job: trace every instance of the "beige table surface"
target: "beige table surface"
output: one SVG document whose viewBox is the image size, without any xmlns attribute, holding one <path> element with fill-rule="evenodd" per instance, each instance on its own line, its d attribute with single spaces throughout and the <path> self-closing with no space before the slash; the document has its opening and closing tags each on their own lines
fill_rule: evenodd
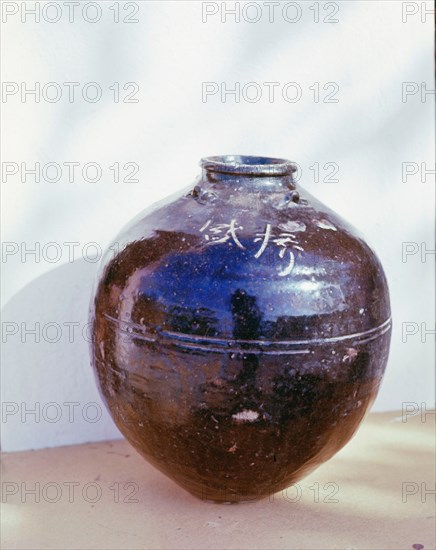
<svg viewBox="0 0 436 550">
<path fill-rule="evenodd" d="M 116 441 L 17 453 L 2 453 L 2 549 L 64 548 L 79 549 L 189 549 L 212 548 L 247 549 L 402 549 L 429 550 L 435 548 L 435 495 L 427 492 L 435 489 L 435 415 L 408 417 L 404 423 L 400 413 L 370 414 L 354 438 L 343 450 L 296 486 L 262 501 L 229 505 L 212 504 L 195 499 L 143 460 L 126 441 Z"/>
</svg>

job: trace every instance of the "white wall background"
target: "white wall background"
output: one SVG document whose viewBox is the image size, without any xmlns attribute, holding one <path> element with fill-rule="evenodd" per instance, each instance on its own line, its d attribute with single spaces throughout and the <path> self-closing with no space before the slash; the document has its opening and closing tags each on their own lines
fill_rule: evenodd
<svg viewBox="0 0 436 550">
<path fill-rule="evenodd" d="M 40 163 L 80 162 L 77 176 L 70 183 L 65 165 L 59 182 L 35 181 L 35 177 L 3 174 L 2 335 L 2 449 L 12 451 L 119 437 L 118 432 L 101 404 L 89 364 L 86 331 L 88 303 L 96 266 L 85 254 L 96 255 L 90 241 L 104 248 L 124 224 L 151 203 L 189 184 L 196 177 L 200 156 L 225 153 L 256 154 L 290 158 L 302 166 L 301 185 L 359 228 L 381 258 L 390 284 L 394 324 L 391 353 L 385 380 L 373 410 L 401 410 L 403 402 L 433 404 L 434 335 L 422 333 L 434 327 L 434 255 L 421 256 L 423 245 L 434 250 L 433 212 L 435 175 L 423 175 L 421 167 L 434 170 L 434 109 L 432 95 L 421 97 L 420 90 L 434 89 L 432 15 L 425 15 L 421 2 L 369 1 L 318 3 L 320 22 L 315 22 L 314 2 L 298 2 L 300 13 L 292 6 L 286 14 L 297 21 L 289 23 L 282 16 L 283 1 L 270 23 L 266 3 L 258 2 L 262 18 L 254 24 L 255 8 L 240 3 L 241 19 L 238 24 L 230 14 L 223 23 L 221 3 L 193 1 L 138 2 L 138 13 L 134 14 L 135 4 L 118 4 L 121 22 L 114 22 L 114 2 L 95 2 L 101 8 L 101 19 L 93 24 L 84 19 L 81 6 L 70 23 L 65 5 L 39 2 L 40 22 L 24 11 L 21 3 L 3 2 L 2 46 L 3 82 L 16 82 L 20 91 L 55 81 L 64 90 L 59 102 L 49 103 L 42 94 L 38 104 L 32 96 L 2 95 L 2 168 Z M 202 99 L 202 82 L 214 82 L 232 89 L 236 83 L 256 82 L 264 93 L 259 101 L 250 103 L 242 95 L 238 104 L 231 95 L 222 103 L 219 94 Z M 122 87 L 127 81 L 139 84 L 138 103 L 115 102 L 111 87 L 115 81 Z M 109 166 L 131 162 L 139 164 L 138 183 L 116 182 Z M 339 166 L 338 182 L 315 181 L 312 165 L 333 162 Z M 95 103 L 83 100 L 81 92 L 85 83 L 97 81 L 103 90 L 102 99 Z M 101 164 L 101 181 L 92 183 L 83 179 L 81 169 L 88 161 Z M 287 82 L 297 82 L 303 93 L 295 104 L 284 100 L 281 91 Z M 324 103 L 326 82 L 338 83 L 337 103 Z M 402 181 L 403 162 L 415 162 L 420 171 Z M 269 101 L 265 82 L 278 82 L 273 103 Z M 69 102 L 65 82 L 78 82 L 73 102 Z M 401 100 L 404 81 L 419 92 Z M 316 104 L 311 86 L 320 82 L 320 101 Z M 220 11 L 203 22 L 204 9 Z M 336 23 L 323 22 L 337 8 Z M 90 20 L 96 16 L 92 5 L 84 15 Z M 412 253 L 404 259 L 402 255 L 404 241 Z M 138 23 L 122 22 L 131 12 Z M 404 322 L 412 333 L 404 343 Z M 70 256 L 67 242 L 79 243 Z M 25 252 L 39 246 L 36 256 Z M 59 22 L 49 22 L 62 13 Z"/>
</svg>

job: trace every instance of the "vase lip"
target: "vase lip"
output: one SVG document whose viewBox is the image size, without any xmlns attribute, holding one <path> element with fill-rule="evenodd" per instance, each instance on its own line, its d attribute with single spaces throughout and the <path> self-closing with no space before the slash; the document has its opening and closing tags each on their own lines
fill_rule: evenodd
<svg viewBox="0 0 436 550">
<path fill-rule="evenodd" d="M 241 174 L 249 176 L 280 176 L 289 175 L 293 173 L 297 170 L 296 166 L 288 159 L 259 156 L 241 155 L 219 155 L 204 157 L 201 160 L 201 165 L 204 170 L 211 172 L 217 172 L 233 174 Z"/>
</svg>

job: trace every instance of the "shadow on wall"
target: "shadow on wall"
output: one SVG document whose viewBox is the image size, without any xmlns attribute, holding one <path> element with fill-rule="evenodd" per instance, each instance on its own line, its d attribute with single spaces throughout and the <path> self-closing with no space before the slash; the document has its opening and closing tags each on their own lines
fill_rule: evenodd
<svg viewBox="0 0 436 550">
<path fill-rule="evenodd" d="M 88 311 L 93 279 L 98 265 L 82 259 L 59 267 L 39 277 L 26 286 L 7 303 L 2 311 L 2 374 L 1 378 L 2 424 L 2 436 L 1 447 L 3 451 L 16 451 L 119 438 L 120 434 L 107 412 L 98 392 L 90 365 L 89 350 L 90 328 L 88 324 Z"/>
</svg>

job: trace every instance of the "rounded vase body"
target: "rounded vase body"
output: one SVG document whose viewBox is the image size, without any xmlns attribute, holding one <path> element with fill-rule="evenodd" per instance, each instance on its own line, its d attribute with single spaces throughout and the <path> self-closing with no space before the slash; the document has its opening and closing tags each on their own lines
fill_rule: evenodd
<svg viewBox="0 0 436 550">
<path fill-rule="evenodd" d="M 91 307 L 91 321 L 93 325 L 92 361 L 101 393 L 120 431 L 149 462 L 197 497 L 222 503 L 263 498 L 291 485 L 336 453 L 353 435 L 376 396 L 388 358 L 391 328 L 388 288 L 380 262 L 361 237 L 346 222 L 294 183 L 290 161 L 260 157 L 222 156 L 202 159 L 202 173 L 191 190 L 145 211 L 118 236 L 103 260 Z"/>
</svg>

